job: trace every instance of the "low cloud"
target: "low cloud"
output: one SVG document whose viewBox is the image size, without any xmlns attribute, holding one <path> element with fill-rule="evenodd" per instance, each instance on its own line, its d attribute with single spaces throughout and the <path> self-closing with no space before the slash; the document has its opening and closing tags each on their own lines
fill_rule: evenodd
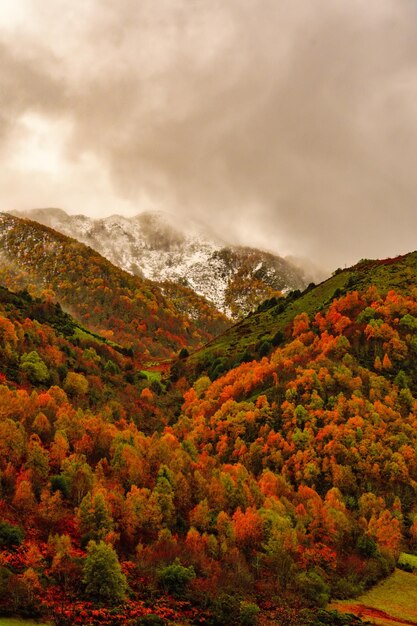
<svg viewBox="0 0 417 626">
<path fill-rule="evenodd" d="M 132 214 L 151 207 L 162 208 L 184 219 L 196 217 L 208 222 L 221 233 L 242 243 L 258 245 L 276 252 L 306 256 L 331 268 L 353 262 L 362 257 L 389 256 L 416 248 L 417 210 L 417 179 L 414 171 L 417 160 L 417 4 L 412 0 L 338 0 L 298 1 L 254 0 L 92 0 L 88 2 L 44 0 L 40 14 L 33 0 L 20 0 L 16 21 L 0 28 L 0 86 L 3 96 L 0 106 L 0 152 L 2 163 L 0 182 L 4 207 L 58 205 L 73 212 Z M 27 165 L 18 171 L 12 158 L 14 144 L 24 150 L 24 115 L 39 115 L 57 136 L 60 165 L 50 172 Z"/>
</svg>

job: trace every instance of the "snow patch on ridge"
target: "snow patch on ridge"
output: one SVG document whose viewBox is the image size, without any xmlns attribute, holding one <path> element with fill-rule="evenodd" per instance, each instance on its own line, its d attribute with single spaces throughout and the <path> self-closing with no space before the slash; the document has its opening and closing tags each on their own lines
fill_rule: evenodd
<svg viewBox="0 0 417 626">
<path fill-rule="evenodd" d="M 37 221 L 78 240 L 96 250 L 114 264 L 129 272 L 157 282 L 169 281 L 183 283 L 213 303 L 217 309 L 231 317 L 232 312 L 228 303 L 232 297 L 242 313 L 249 313 L 251 306 L 244 304 L 249 295 L 247 286 L 239 290 L 239 285 L 231 285 L 239 275 L 246 282 L 261 283 L 273 290 L 286 291 L 304 287 L 306 282 L 301 271 L 292 264 L 277 256 L 254 249 L 234 247 L 219 239 L 202 223 L 190 220 L 180 226 L 175 217 L 161 211 L 141 213 L 131 218 L 115 215 L 97 220 L 81 215 L 69 215 L 60 209 L 35 209 L 24 213 L 20 212 L 14 214 Z M 229 293 L 232 287 L 237 291 Z"/>
</svg>

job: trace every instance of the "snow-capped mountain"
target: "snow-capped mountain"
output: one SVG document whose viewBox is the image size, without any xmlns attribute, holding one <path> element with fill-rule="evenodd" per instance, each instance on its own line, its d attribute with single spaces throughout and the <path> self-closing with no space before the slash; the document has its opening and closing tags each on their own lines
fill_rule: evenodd
<svg viewBox="0 0 417 626">
<path fill-rule="evenodd" d="M 248 313 L 262 301 L 280 292 L 284 292 L 305 287 L 309 280 L 297 266 L 276 255 L 256 249 L 230 245 L 213 234 L 207 226 L 195 221 L 189 221 L 184 225 L 178 226 L 174 217 L 161 211 L 142 213 L 130 218 L 115 215 L 101 219 L 93 219 L 84 215 L 68 215 L 64 210 L 47 208 L 15 213 L 18 217 L 24 217 L 39 222 L 89 245 L 114 264 L 131 273 L 159 282 L 171 281 L 186 285 L 215 304 L 217 308 L 233 318 L 237 318 Z"/>
</svg>

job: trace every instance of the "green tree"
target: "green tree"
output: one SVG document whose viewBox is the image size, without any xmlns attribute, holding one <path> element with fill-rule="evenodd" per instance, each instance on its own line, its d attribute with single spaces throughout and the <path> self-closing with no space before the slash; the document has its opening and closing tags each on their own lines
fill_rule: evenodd
<svg viewBox="0 0 417 626">
<path fill-rule="evenodd" d="M 83 572 L 83 581 L 86 593 L 95 600 L 116 603 L 123 601 L 128 587 L 126 578 L 122 571 L 117 555 L 113 548 L 101 540 L 98 544 L 94 541 L 90 541 L 87 551 L 87 556 L 84 563 Z"/>
<path fill-rule="evenodd" d="M 173 563 L 160 570 L 158 577 L 160 585 L 167 591 L 175 596 L 181 596 L 190 582 L 195 578 L 196 574 L 193 566 L 188 567 L 182 566 L 178 558 Z"/>
<path fill-rule="evenodd" d="M 91 467 L 86 462 L 84 455 L 72 455 L 72 456 L 64 460 L 62 464 L 62 477 L 68 487 L 71 500 L 78 506 L 86 494 L 92 489 L 93 481 L 93 475 Z"/>
<path fill-rule="evenodd" d="M 33 435 L 28 447 L 27 460 L 25 465 L 26 469 L 31 470 L 31 475 L 32 485 L 37 492 L 44 483 L 45 483 L 48 476 L 49 468 L 49 457 L 48 452 L 41 446 L 37 436 Z"/>
<path fill-rule="evenodd" d="M 81 396 L 85 395 L 88 391 L 89 385 L 88 381 L 83 374 L 78 373 L 74 372 L 69 372 L 66 377 L 64 383 L 64 388 L 67 393 L 72 397 Z"/>
<path fill-rule="evenodd" d="M 173 485 L 172 487 L 173 477 L 172 473 L 164 464 L 159 468 L 156 484 L 154 491 L 157 497 L 157 502 L 162 514 L 165 525 L 169 527 L 172 524 L 175 517 L 174 492 Z"/>
<path fill-rule="evenodd" d="M 113 524 L 111 516 L 104 497 L 102 493 L 97 493 L 93 498 L 90 492 L 83 498 L 78 511 L 78 517 L 80 530 L 83 536 L 82 538 L 84 546 L 90 540 L 96 540 L 104 539 L 107 534 L 112 530 Z"/>
<path fill-rule="evenodd" d="M 184 359 L 188 357 L 189 356 L 189 352 L 186 348 L 182 348 L 179 353 L 178 357 L 180 358 L 178 359 Z"/>
<path fill-rule="evenodd" d="M 271 351 L 272 347 L 273 347 L 271 342 L 266 340 L 264 340 L 260 345 L 258 351 L 258 353 L 260 357 L 264 357 L 268 355 Z"/>
<path fill-rule="evenodd" d="M 20 363 L 20 368 L 28 377 L 30 381 L 35 384 L 40 383 L 46 383 L 49 379 L 50 375 L 47 367 L 39 355 L 36 351 L 33 351 L 29 353 L 25 353 L 21 356 Z"/>
<path fill-rule="evenodd" d="M 311 569 L 310 571 L 301 573 L 297 576 L 296 581 L 297 590 L 301 595 L 308 606 L 313 606 L 324 607 L 327 603 L 329 599 L 330 591 L 329 587 L 318 573 Z"/>
<path fill-rule="evenodd" d="M 0 521 L 0 547 L 12 547 L 19 546 L 23 542 L 24 536 L 22 529 L 20 527 L 12 525 L 4 521 Z"/>
<path fill-rule="evenodd" d="M 104 370 L 107 373 L 114 375 L 120 374 L 120 369 L 118 365 L 113 361 L 110 358 L 105 365 Z"/>
</svg>

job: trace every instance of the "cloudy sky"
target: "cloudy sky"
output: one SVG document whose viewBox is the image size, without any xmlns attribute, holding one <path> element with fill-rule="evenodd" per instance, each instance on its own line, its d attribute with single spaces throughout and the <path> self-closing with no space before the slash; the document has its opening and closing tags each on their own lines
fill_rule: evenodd
<svg viewBox="0 0 417 626">
<path fill-rule="evenodd" d="M 331 268 L 353 263 L 360 258 L 391 256 L 417 248 L 417 1 L 409 0 L 0 0 L 0 210 L 58 205 L 69 212 L 101 216 L 117 213 L 128 215 L 155 208 L 177 214 L 179 219 L 199 217 L 236 242 L 263 246 L 278 253 L 302 255 Z"/>
</svg>

